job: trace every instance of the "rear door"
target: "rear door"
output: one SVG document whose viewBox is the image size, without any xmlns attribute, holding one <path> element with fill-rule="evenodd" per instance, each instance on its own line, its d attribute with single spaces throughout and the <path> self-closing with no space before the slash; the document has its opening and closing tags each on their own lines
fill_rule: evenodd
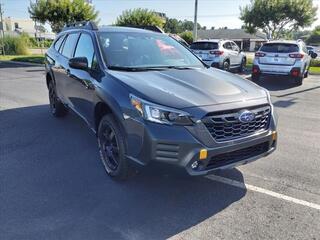
<svg viewBox="0 0 320 240">
<path fill-rule="evenodd" d="M 53 50 L 51 51 L 49 50 L 46 55 L 47 55 L 48 62 L 50 62 L 51 66 L 51 70 L 52 70 L 56 85 L 56 92 L 58 96 L 62 101 L 63 99 L 63 97 L 61 93 L 61 88 L 60 83 L 62 82 L 58 79 L 61 79 L 62 77 L 63 72 L 61 70 L 61 63 L 60 65 L 61 59 L 61 50 L 63 47 L 66 35 L 62 35 L 58 37 L 53 46 Z"/>
<path fill-rule="evenodd" d="M 56 80 L 59 91 L 61 95 L 61 100 L 62 98 L 63 102 L 72 107 L 72 105 L 68 97 L 68 88 L 70 88 L 70 80 L 69 82 L 70 74 L 69 59 L 73 57 L 74 49 L 76 44 L 79 37 L 79 33 L 72 33 L 68 34 L 60 51 L 61 53 L 59 59 L 59 74 Z"/>
<path fill-rule="evenodd" d="M 266 43 L 260 48 L 259 52 L 260 52 L 264 53 L 259 58 L 259 62 L 260 64 L 273 65 L 279 65 L 290 66 L 295 64 L 296 60 L 296 58 L 290 57 L 290 54 L 295 53 L 299 53 L 299 47 L 297 44 L 285 43 Z"/>
<path fill-rule="evenodd" d="M 230 41 L 228 41 L 224 43 L 223 46 L 226 52 L 226 56 L 228 57 L 230 61 L 230 65 L 233 66 L 231 65 L 236 65 L 237 59 L 236 61 L 237 55 L 233 49 L 232 45 Z"/>
<path fill-rule="evenodd" d="M 242 53 L 241 55 L 240 50 L 238 46 L 235 42 L 230 42 L 232 46 L 232 53 L 234 54 L 235 64 L 236 65 L 240 65 L 242 61 Z"/>
</svg>

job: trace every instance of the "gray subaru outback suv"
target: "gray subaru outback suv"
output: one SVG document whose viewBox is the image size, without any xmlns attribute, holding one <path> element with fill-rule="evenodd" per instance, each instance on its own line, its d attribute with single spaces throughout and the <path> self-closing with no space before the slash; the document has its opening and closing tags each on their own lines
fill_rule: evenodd
<svg viewBox="0 0 320 240">
<path fill-rule="evenodd" d="M 185 169 L 190 175 L 204 175 L 216 169 L 228 168 L 247 163 L 270 154 L 276 147 L 276 120 L 270 97 L 267 91 L 253 83 L 227 72 L 207 67 L 185 47 L 166 35 L 145 30 L 120 27 L 110 27 L 98 28 L 91 22 L 67 27 L 61 32 L 46 54 L 46 81 L 48 87 L 51 113 L 56 117 L 64 117 L 70 109 L 80 116 L 96 134 L 102 163 L 109 175 L 117 179 L 124 179 L 133 165 L 146 166 L 156 162 Z"/>
</svg>

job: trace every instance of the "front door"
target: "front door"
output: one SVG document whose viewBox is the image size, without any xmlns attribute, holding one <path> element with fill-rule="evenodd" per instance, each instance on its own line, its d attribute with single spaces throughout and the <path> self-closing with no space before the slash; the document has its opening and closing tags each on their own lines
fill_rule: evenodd
<svg viewBox="0 0 320 240">
<path fill-rule="evenodd" d="M 93 99 L 95 87 L 95 83 L 94 74 L 96 65 L 95 56 L 94 46 L 90 35 L 86 33 L 82 33 L 77 44 L 74 54 L 74 57 L 83 57 L 87 58 L 88 62 L 88 69 L 84 70 L 80 69 L 74 69 L 70 68 L 69 81 L 69 87 L 67 91 L 68 98 L 72 105 L 75 111 L 87 120 L 92 119 L 94 110 Z"/>
</svg>

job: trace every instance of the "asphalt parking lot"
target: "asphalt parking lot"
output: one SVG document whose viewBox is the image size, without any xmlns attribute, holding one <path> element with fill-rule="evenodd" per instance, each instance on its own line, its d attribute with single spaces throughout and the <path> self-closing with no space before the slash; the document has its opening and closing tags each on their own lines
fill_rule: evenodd
<svg viewBox="0 0 320 240">
<path fill-rule="evenodd" d="M 64 119 L 54 119 L 49 112 L 47 94 L 42 67 L 0 62 L 0 239 L 168 239 L 309 239 L 313 240 L 320 239 L 320 76 L 311 76 L 305 80 L 303 86 L 297 87 L 287 79 L 274 78 L 263 79 L 260 84 L 271 91 L 272 99 L 279 115 L 279 133 L 278 150 L 270 156 L 239 168 L 225 171 L 219 171 L 214 175 L 194 178 L 166 173 L 144 171 L 123 183 L 114 182 L 106 175 L 99 160 L 95 136 L 78 117 L 71 113 Z"/>
</svg>

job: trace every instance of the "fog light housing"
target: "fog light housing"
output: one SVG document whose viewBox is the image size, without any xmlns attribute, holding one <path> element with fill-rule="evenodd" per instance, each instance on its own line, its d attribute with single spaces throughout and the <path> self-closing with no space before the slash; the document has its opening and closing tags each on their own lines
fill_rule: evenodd
<svg viewBox="0 0 320 240">
<path fill-rule="evenodd" d="M 272 140 L 275 141 L 277 140 L 277 133 L 278 132 L 274 131 L 272 133 Z"/>
<path fill-rule="evenodd" d="M 192 163 L 191 168 L 195 170 L 196 169 L 198 168 L 199 164 L 199 163 L 200 162 L 196 161 Z"/>
</svg>

